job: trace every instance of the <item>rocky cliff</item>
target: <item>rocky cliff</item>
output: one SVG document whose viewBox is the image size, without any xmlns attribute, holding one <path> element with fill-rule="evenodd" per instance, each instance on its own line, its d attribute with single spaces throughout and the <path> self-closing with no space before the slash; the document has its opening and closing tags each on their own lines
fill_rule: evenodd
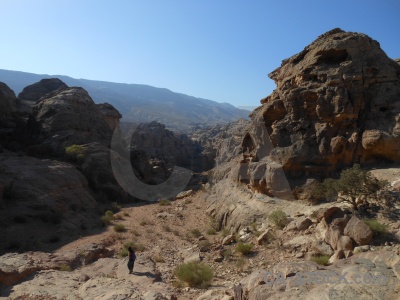
<svg viewBox="0 0 400 300">
<path fill-rule="evenodd" d="M 275 193 L 287 189 L 289 185 L 281 183 L 288 179 L 332 176 L 334 172 L 356 163 L 367 164 L 378 164 L 384 162 L 400 162 L 400 65 L 388 57 L 377 42 L 366 35 L 334 29 L 322 35 L 299 53 L 283 61 L 281 66 L 268 75 L 276 82 L 277 88 L 272 94 L 260 101 L 262 105 L 253 111 L 251 115 L 253 124 L 243 137 L 241 144 L 242 154 L 241 161 L 236 164 L 233 176 L 240 181 L 250 183 L 255 189 L 265 193 Z"/>
</svg>

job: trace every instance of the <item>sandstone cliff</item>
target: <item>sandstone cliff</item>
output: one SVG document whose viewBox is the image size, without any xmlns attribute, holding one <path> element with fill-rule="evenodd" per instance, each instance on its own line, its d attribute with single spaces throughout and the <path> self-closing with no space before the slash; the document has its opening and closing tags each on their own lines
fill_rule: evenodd
<svg viewBox="0 0 400 300">
<path fill-rule="evenodd" d="M 286 178 L 323 177 L 331 176 L 337 171 L 355 163 L 368 164 L 378 164 L 384 162 L 400 162 L 400 65 L 385 55 L 378 42 L 361 33 L 345 32 L 339 29 L 334 29 L 320 36 L 301 52 L 283 61 L 281 66 L 268 75 L 276 82 L 277 88 L 272 94 L 261 100 L 262 105 L 253 111 L 251 115 L 253 125 L 243 137 L 241 144 L 242 152 L 241 162 L 237 161 L 233 168 L 233 177 L 240 181 L 250 183 L 255 189 L 265 193 L 279 194 L 289 188 Z"/>
</svg>

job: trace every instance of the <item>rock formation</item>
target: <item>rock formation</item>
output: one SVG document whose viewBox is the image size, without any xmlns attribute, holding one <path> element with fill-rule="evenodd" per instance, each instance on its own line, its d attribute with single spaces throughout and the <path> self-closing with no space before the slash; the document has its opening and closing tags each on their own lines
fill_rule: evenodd
<svg viewBox="0 0 400 300">
<path fill-rule="evenodd" d="M 16 105 L 17 107 L 15 93 L 5 84 L 1 82 L 0 83 L 0 129 L 9 128 L 15 127 L 13 115 L 16 111 L 17 110 Z"/>
<path fill-rule="evenodd" d="M 82 144 L 95 141 L 106 141 L 111 139 L 111 130 L 102 116 L 99 110 L 91 98 L 85 90 L 81 88 L 68 88 L 44 98 L 38 103 L 33 108 L 32 114 L 28 122 L 28 125 L 34 137 L 41 142 L 47 141 L 55 146 L 64 146 L 74 144 Z"/>
<path fill-rule="evenodd" d="M 115 129 L 118 123 L 122 116 L 117 109 L 114 108 L 111 104 L 107 103 L 103 103 L 101 104 L 97 104 L 97 106 L 101 113 L 104 119 L 112 131 Z"/>
<path fill-rule="evenodd" d="M 36 104 L 42 97 L 51 92 L 64 90 L 68 88 L 68 86 L 58 78 L 52 78 L 50 79 L 43 79 L 38 82 L 28 86 L 23 89 L 21 93 L 19 93 L 18 98 L 24 101 L 30 101 Z"/>
<path fill-rule="evenodd" d="M 286 178 L 291 179 L 309 177 L 325 177 L 333 175 L 337 171 L 355 163 L 370 164 L 400 161 L 400 66 L 385 54 L 378 42 L 363 34 L 334 29 L 320 36 L 301 52 L 283 61 L 281 66 L 268 75 L 276 82 L 277 88 L 273 93 L 261 101 L 262 105 L 253 111 L 251 115 L 253 125 L 242 138 L 242 162 L 236 165 L 234 177 L 239 181 L 250 183 L 253 188 L 264 193 L 278 195 L 289 188 Z"/>
</svg>

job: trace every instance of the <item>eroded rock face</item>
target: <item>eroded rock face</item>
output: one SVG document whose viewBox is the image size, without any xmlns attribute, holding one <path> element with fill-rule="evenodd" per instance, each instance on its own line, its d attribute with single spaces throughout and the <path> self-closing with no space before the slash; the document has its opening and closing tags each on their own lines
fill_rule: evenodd
<svg viewBox="0 0 400 300">
<path fill-rule="evenodd" d="M 118 123 L 122 116 L 117 109 L 114 108 L 111 104 L 107 103 L 103 103 L 101 104 L 97 104 L 97 106 L 100 111 L 103 118 L 106 122 L 112 131 L 115 129 Z"/>
<path fill-rule="evenodd" d="M 243 161 L 247 164 L 241 167 L 252 185 L 259 185 L 261 191 L 268 189 L 268 169 L 264 167 L 260 171 L 265 174 L 250 175 L 270 160 L 280 164 L 288 178 L 295 178 L 305 176 L 328 176 L 337 170 L 356 163 L 364 164 L 385 161 L 400 162 L 400 65 L 385 55 L 378 42 L 361 33 L 345 32 L 339 29 L 334 29 L 320 36 L 301 52 L 283 61 L 281 66 L 268 75 L 275 81 L 277 88 L 273 93 L 261 101 L 262 105 L 252 112 L 251 116 L 253 123 L 252 128 L 243 137 Z"/>
<path fill-rule="evenodd" d="M 111 130 L 102 116 L 99 110 L 89 95 L 84 89 L 77 87 L 65 89 L 58 93 L 52 94 L 48 97 L 44 98 L 37 104 L 33 107 L 33 111 L 28 124 L 33 136 L 40 142 L 44 141 L 53 144 L 54 148 L 62 146 L 61 152 L 65 145 L 78 144 L 83 144 L 96 141 L 105 141 L 109 142 L 111 139 Z"/>
</svg>

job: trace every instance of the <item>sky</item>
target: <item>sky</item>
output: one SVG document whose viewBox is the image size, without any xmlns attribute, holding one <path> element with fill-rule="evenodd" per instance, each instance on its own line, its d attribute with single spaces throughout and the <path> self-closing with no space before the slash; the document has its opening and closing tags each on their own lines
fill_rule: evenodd
<svg viewBox="0 0 400 300">
<path fill-rule="evenodd" d="M 380 42 L 382 49 L 392 58 L 400 58 L 400 1 L 396 0 L 301 0 L 261 1 L 217 0 L 71 0 L 0 0 L 0 69 L 14 70 L 41 74 L 62 75 L 78 78 L 126 83 L 146 84 L 201 98 L 230 103 L 236 106 L 258 106 L 261 99 L 269 95 L 275 88 L 275 84 L 267 75 L 281 65 L 282 60 L 297 53 L 323 33 L 337 27 L 346 31 L 361 32 Z"/>
</svg>

